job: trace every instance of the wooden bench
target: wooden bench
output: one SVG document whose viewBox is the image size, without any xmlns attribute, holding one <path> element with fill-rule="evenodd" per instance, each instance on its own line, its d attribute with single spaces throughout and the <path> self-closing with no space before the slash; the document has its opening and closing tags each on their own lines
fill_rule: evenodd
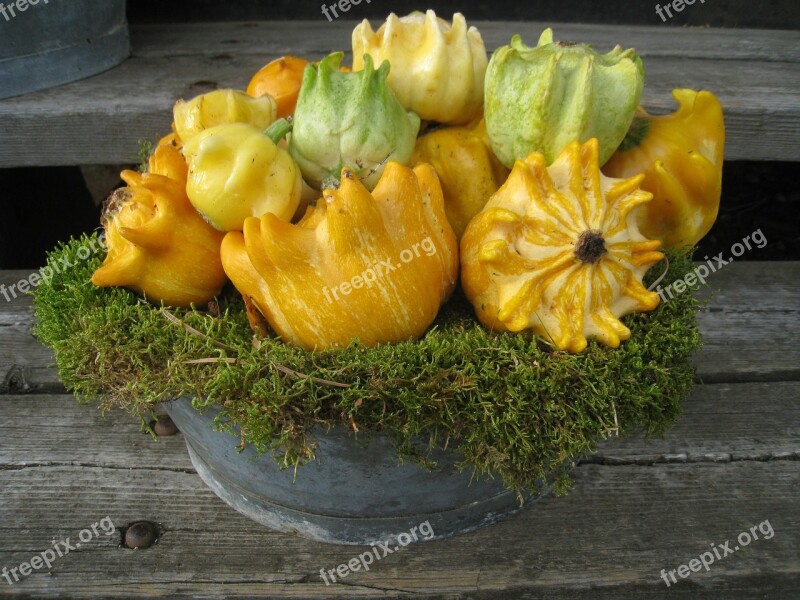
<svg viewBox="0 0 800 600">
<path fill-rule="evenodd" d="M 700 381 L 680 420 L 664 440 L 646 441 L 639 435 L 610 440 L 574 470 L 575 487 L 567 497 L 553 496 L 496 525 L 452 539 L 410 546 L 328 587 L 318 573 L 349 561 L 364 549 L 320 544 L 260 527 L 230 509 L 208 490 L 193 470 L 180 435 L 151 440 L 128 415 L 116 412 L 103 419 L 95 408 L 79 406 L 58 381 L 50 352 L 31 337 L 32 309 L 29 297 L 0 302 L 0 569 L 17 567 L 41 552 L 110 516 L 118 532 L 98 536 L 11 586 L 0 575 L 0 596 L 48 598 L 151 597 L 299 598 L 366 597 L 495 598 L 791 598 L 800 590 L 800 461 L 800 282 L 800 262 L 736 262 L 713 274 L 708 283 L 714 298 L 699 319 L 706 344 L 695 360 Z M 350 22 L 319 22 L 208 24 L 142 27 L 133 29 L 134 56 L 120 67 L 91 79 L 0 103 L 0 166 L 135 162 L 138 138 L 154 138 L 168 129 L 172 102 L 220 86 L 244 87 L 252 71 L 284 52 L 319 57 L 333 49 L 349 47 Z M 800 126 L 800 34 L 793 32 L 555 25 L 556 37 L 593 42 L 601 51 L 618 42 L 635 48 L 643 55 L 648 76 L 645 104 L 652 109 L 669 110 L 672 87 L 708 88 L 719 95 L 726 109 L 729 160 L 800 160 L 797 143 Z M 668 587 L 661 576 L 714 548 L 739 546 L 738 536 L 755 528 L 759 539 Z M 159 543 L 145 551 L 121 548 L 119 530 L 140 519 L 155 521 L 163 528 Z M 517 32 L 533 44 L 544 23 L 478 23 L 490 50 Z M 0 271 L 0 284 L 11 286 L 31 273 Z M 767 523 L 774 533 L 768 540 L 758 526 Z"/>
<path fill-rule="evenodd" d="M 349 49 L 352 22 L 274 22 L 145 26 L 132 29 L 133 56 L 114 70 L 90 79 L 0 102 L 0 167 L 122 163 L 138 161 L 138 139 L 155 139 L 169 130 L 174 100 L 190 97 L 217 87 L 245 87 L 251 75 L 268 61 L 287 52 L 318 59 L 335 49 Z M 800 160 L 800 104 L 797 97 L 800 86 L 800 45 L 795 31 L 683 29 L 671 27 L 631 27 L 541 23 L 478 22 L 488 50 L 509 42 L 511 33 L 520 32 L 527 43 L 534 44 L 544 26 L 553 26 L 558 39 L 586 41 L 605 52 L 617 43 L 636 48 L 644 60 L 647 78 L 643 103 L 650 109 L 667 111 L 674 108 L 670 92 L 675 87 L 707 88 L 717 93 L 725 108 L 728 138 L 727 160 Z"/>
</svg>

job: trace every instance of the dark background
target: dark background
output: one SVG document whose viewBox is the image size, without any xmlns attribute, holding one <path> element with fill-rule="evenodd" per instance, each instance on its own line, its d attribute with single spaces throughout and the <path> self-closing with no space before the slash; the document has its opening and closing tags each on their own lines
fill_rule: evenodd
<svg viewBox="0 0 800 600">
<path fill-rule="evenodd" d="M 461 12 L 470 20 L 533 20 L 596 23 L 653 25 L 663 22 L 655 13 L 656 3 L 666 4 L 667 0 L 522 0 L 497 0 L 489 2 L 465 2 L 426 0 L 419 2 L 380 0 L 362 0 L 355 10 L 351 9 L 342 19 L 384 19 L 389 12 L 400 14 L 431 8 L 441 15 Z M 304 19 L 312 20 L 322 18 L 321 7 L 323 0 L 303 1 L 281 0 L 276 1 L 240 0 L 225 2 L 217 0 L 128 0 L 128 14 L 130 23 L 237 20 Z M 668 24 L 676 26 L 748 27 L 782 29 L 800 29 L 800 2 L 796 0 L 704 0 L 698 0 L 668 20 Z M 333 4 L 335 0 L 324 0 L 327 5 Z"/>
<path fill-rule="evenodd" d="M 433 8 L 440 16 L 462 11 L 469 20 L 530 20 L 595 23 L 710 27 L 800 29 L 800 0 L 775 0 L 758 2 L 747 0 L 699 0 L 665 23 L 655 14 L 656 0 L 574 0 L 466 2 L 428 1 L 421 3 L 381 0 L 363 1 L 340 18 L 354 20 L 368 17 L 378 23 L 390 12 L 405 14 L 418 8 Z M 99 209 L 91 198 L 78 167 L 0 169 L 0 191 L 6 199 L 0 224 L 0 269 L 31 269 L 43 265 L 46 251 L 70 236 L 99 226 Z M 800 206 L 800 188 L 797 184 L 798 162 L 727 162 L 724 169 L 723 196 L 718 221 L 698 249 L 696 259 L 724 252 L 728 256 L 730 246 L 760 227 L 768 242 L 765 248 L 748 251 L 742 260 L 800 260 L 800 231 L 797 225 Z M 205 21 L 298 19 L 312 20 L 325 19 L 321 12 L 322 0 L 308 2 L 243 0 L 224 2 L 220 0 L 128 0 L 128 17 L 131 24 L 166 23 Z"/>
</svg>

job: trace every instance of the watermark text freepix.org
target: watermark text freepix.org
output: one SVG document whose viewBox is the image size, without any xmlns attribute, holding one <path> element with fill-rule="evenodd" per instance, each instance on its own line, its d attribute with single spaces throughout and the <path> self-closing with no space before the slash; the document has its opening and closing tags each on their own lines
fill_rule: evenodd
<svg viewBox="0 0 800 600">
<path fill-rule="evenodd" d="M 710 259 L 705 255 L 706 264 L 700 264 L 693 270 L 680 279 L 663 288 L 659 285 L 656 290 L 662 302 L 673 299 L 676 294 L 681 294 L 700 283 L 705 285 L 707 277 L 744 254 L 746 250 L 752 250 L 751 241 L 757 249 L 764 248 L 767 244 L 767 240 L 762 231 L 759 229 L 743 238 L 742 242 L 735 242 L 731 247 L 731 253 L 733 257 L 726 261 L 722 252 Z"/>
<path fill-rule="evenodd" d="M 33 571 L 41 569 L 46 566 L 49 570 L 56 559 L 63 557 L 71 551 L 79 549 L 82 543 L 87 543 L 96 538 L 100 538 L 100 530 L 107 536 L 112 535 L 116 530 L 110 516 L 107 516 L 78 533 L 79 542 L 72 543 L 69 537 L 61 541 L 52 540 L 52 548 L 49 548 L 34 556 L 28 561 L 10 569 L 3 567 L 1 576 L 11 585 L 23 578 L 29 576 Z"/>
<path fill-rule="evenodd" d="M 420 257 L 420 249 L 429 257 L 435 255 L 437 250 L 431 238 L 427 237 L 423 240 L 400 252 L 400 263 L 393 263 L 390 258 L 374 264 L 359 275 L 353 276 L 350 281 L 345 281 L 330 289 L 326 285 L 323 289 L 323 293 L 330 304 L 341 299 L 339 295 L 347 296 L 355 289 L 365 287 L 370 288 L 381 277 L 397 269 L 410 262 L 415 258 Z"/>
<path fill-rule="evenodd" d="M 20 13 L 26 11 L 30 6 L 34 6 L 38 4 L 40 0 L 16 0 L 6 4 L 0 1 L 0 12 L 7 22 L 9 21 Z M 44 4 L 48 4 L 50 0 L 41 0 Z"/>
<path fill-rule="evenodd" d="M 431 523 L 427 520 L 417 526 L 412 527 L 408 533 L 404 532 L 397 535 L 397 545 L 390 548 L 390 542 L 379 542 L 371 544 L 371 550 L 364 552 L 345 563 L 340 564 L 335 568 L 326 571 L 325 567 L 320 569 L 320 576 L 327 586 L 337 582 L 336 576 L 342 579 L 346 577 L 352 572 L 356 572 L 361 570 L 368 571 L 375 560 L 380 560 L 406 546 L 412 542 L 421 539 L 417 536 L 418 531 L 424 540 L 429 540 L 435 536 Z"/>
<path fill-rule="evenodd" d="M 663 23 L 667 21 L 667 17 L 671 18 L 673 17 L 672 10 L 676 12 L 682 12 L 687 5 L 693 5 L 696 0 L 675 0 L 667 3 L 663 6 L 656 4 L 655 10 L 657 14 L 661 18 Z M 701 4 L 704 4 L 706 0 L 699 0 Z M 667 16 L 664 15 L 665 12 Z"/>
<path fill-rule="evenodd" d="M 9 286 L 0 283 L 0 293 L 8 303 L 20 295 L 28 292 L 42 283 L 42 282 L 49 283 L 53 276 L 62 273 L 76 265 L 66 256 L 60 256 L 60 263 L 53 266 L 48 265 L 41 268 L 37 271 Z M 89 244 L 79 247 L 77 251 L 77 257 L 81 260 L 86 260 L 94 254 L 104 252 L 106 249 L 104 243 L 104 233 L 95 238 L 91 238 Z"/>
<path fill-rule="evenodd" d="M 693 572 L 698 572 L 703 568 L 708 572 L 713 563 L 745 547 L 754 541 L 759 540 L 759 531 L 765 540 L 770 540 L 774 535 L 774 531 L 768 519 L 742 532 L 737 537 L 738 545 L 731 546 L 732 542 L 728 540 L 722 544 L 710 544 L 712 549 L 702 553 L 696 558 L 689 560 L 687 564 L 683 564 L 676 568 L 668 571 L 665 569 L 661 569 L 661 578 L 668 587 L 677 582 L 676 573 L 679 578 L 685 579 Z"/>
<path fill-rule="evenodd" d="M 352 6 L 360 4 L 362 0 L 337 0 L 339 1 L 326 6 L 325 2 L 321 6 L 321 12 L 325 15 L 329 22 L 332 22 L 334 18 L 338 18 L 340 16 L 337 11 L 337 7 L 343 13 L 348 12 Z M 364 0 L 367 4 L 371 4 L 371 0 Z M 329 11 L 333 13 L 333 18 L 329 13 Z"/>
</svg>

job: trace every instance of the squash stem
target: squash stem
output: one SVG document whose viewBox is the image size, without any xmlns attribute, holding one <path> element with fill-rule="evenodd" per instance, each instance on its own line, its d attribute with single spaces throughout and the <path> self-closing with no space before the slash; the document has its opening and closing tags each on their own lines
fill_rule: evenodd
<svg viewBox="0 0 800 600">
<path fill-rule="evenodd" d="M 276 145 L 292 130 L 293 126 L 292 117 L 288 117 L 279 119 L 272 123 L 263 133 L 273 141 Z"/>
<path fill-rule="evenodd" d="M 592 264 L 598 262 L 607 251 L 604 238 L 599 230 L 587 230 L 580 235 L 576 243 L 574 252 L 577 259 L 586 264 Z"/>
</svg>

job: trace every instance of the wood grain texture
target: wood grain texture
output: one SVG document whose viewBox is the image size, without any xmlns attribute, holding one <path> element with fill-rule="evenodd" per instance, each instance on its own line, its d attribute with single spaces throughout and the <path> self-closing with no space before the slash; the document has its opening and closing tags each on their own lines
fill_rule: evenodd
<svg viewBox="0 0 800 600">
<path fill-rule="evenodd" d="M 745 461 L 752 460 L 800 459 L 800 382 L 775 382 L 771 383 L 709 384 L 697 386 L 684 408 L 684 412 L 664 438 L 646 438 L 640 433 L 604 441 L 595 455 L 585 458 L 583 462 L 609 464 L 638 464 Z M 120 410 L 114 410 L 105 416 L 93 405 L 79 405 L 70 394 L 28 394 L 24 395 L 0 395 L 0 413 L 14 416 L 2 426 L 3 437 L 0 441 L 0 468 L 21 468 L 29 466 L 77 466 L 117 468 L 153 468 L 186 472 L 194 470 L 184 450 L 181 436 L 153 438 L 143 430 L 138 420 Z M 231 446 L 236 447 L 240 440 L 230 436 Z M 59 449 L 58 455 L 53 455 L 54 446 Z M 754 403 L 754 398 L 767 400 Z"/>
<path fill-rule="evenodd" d="M 64 394 L 28 394 L 24 395 L 0 395 L 0 414 L 10 416 L 2 427 L 2 438 L 0 442 L 0 469 L 33 467 L 80 466 L 116 469 L 156 469 L 168 471 L 194 472 L 181 435 L 154 438 L 143 428 L 140 420 L 120 410 L 112 410 L 104 416 L 95 405 L 79 405 L 73 396 Z"/>
<path fill-rule="evenodd" d="M 54 563 L 49 573 L 37 572 L 0 592 L 8 596 L 47 598 L 132 597 L 200 598 L 235 597 L 294 598 L 368 597 L 477 598 L 592 597 L 589 591 L 600 591 L 600 597 L 629 598 L 705 597 L 752 598 L 756 588 L 763 597 L 788 597 L 798 584 L 797 553 L 800 520 L 795 509 L 800 478 L 800 461 L 756 462 L 750 461 L 724 464 L 658 465 L 653 467 L 584 465 L 575 470 L 575 487 L 567 497 L 551 497 L 490 528 L 448 540 L 410 546 L 375 562 L 369 572 L 353 573 L 339 583 L 326 587 L 318 571 L 336 567 L 370 548 L 323 545 L 258 527 L 222 504 L 194 474 L 142 469 L 125 470 L 79 467 L 37 467 L 0 471 L 2 535 L 0 565 L 15 566 L 51 545 L 51 540 L 75 539 L 79 531 L 109 515 L 118 528 L 145 518 L 159 523 L 164 531 L 157 546 L 136 552 L 117 547 L 120 537 L 101 535 Z M 660 578 L 661 569 L 672 569 L 767 520 L 775 533 L 771 539 L 761 539 L 668 589 Z"/>
<path fill-rule="evenodd" d="M 132 30 L 133 56 L 113 70 L 86 80 L 0 102 L 0 167 L 81 164 L 133 163 L 137 161 L 138 139 L 153 139 L 169 130 L 172 104 L 179 98 L 190 97 L 217 87 L 244 87 L 252 74 L 266 62 L 288 52 L 317 59 L 336 48 L 349 49 L 352 22 L 301 21 L 140 26 Z M 604 51 L 616 42 L 635 47 L 645 57 L 647 84 L 643 104 L 658 113 L 674 108 L 669 91 L 676 87 L 707 88 L 717 93 L 726 109 L 727 138 L 726 158 L 730 160 L 800 160 L 796 140 L 800 132 L 800 49 L 800 33 L 786 31 L 720 30 L 554 24 L 560 39 L 588 40 Z M 520 31 L 528 42 L 534 44 L 545 23 L 492 23 L 476 23 L 484 32 L 488 50 L 507 42 L 512 32 Z"/>
<path fill-rule="evenodd" d="M 553 28 L 556 39 L 585 42 L 593 45 L 599 52 L 606 52 L 618 44 L 635 48 L 642 57 L 663 57 L 781 62 L 800 63 L 800 53 L 796 31 L 737 29 L 674 28 L 651 26 L 594 25 L 577 23 L 498 21 L 470 21 L 469 25 L 476 26 L 480 31 L 488 52 L 508 43 L 513 33 L 519 32 L 528 45 L 535 45 L 541 32 L 547 27 Z M 175 56 L 180 52 L 194 55 L 213 56 L 227 50 L 238 55 L 251 54 L 262 57 L 267 53 L 279 55 L 289 52 L 300 44 L 308 54 L 325 55 L 333 49 L 346 50 L 351 47 L 350 33 L 354 25 L 353 21 L 332 23 L 322 20 L 301 22 L 302 31 L 308 36 L 306 40 L 297 40 L 298 21 L 286 21 L 225 23 L 191 23 L 193 35 L 187 36 L 184 29 L 173 24 L 157 24 L 133 27 L 131 32 L 134 55 L 145 57 Z M 374 27 L 381 25 L 377 20 L 371 20 Z"/>
<path fill-rule="evenodd" d="M 800 382 L 782 382 L 731 384 L 705 384 L 696 386 L 684 407 L 684 412 L 663 439 L 636 434 L 604 441 L 595 455 L 585 458 L 582 462 L 609 464 L 640 464 L 747 461 L 766 461 L 778 459 L 800 460 Z"/>
</svg>

